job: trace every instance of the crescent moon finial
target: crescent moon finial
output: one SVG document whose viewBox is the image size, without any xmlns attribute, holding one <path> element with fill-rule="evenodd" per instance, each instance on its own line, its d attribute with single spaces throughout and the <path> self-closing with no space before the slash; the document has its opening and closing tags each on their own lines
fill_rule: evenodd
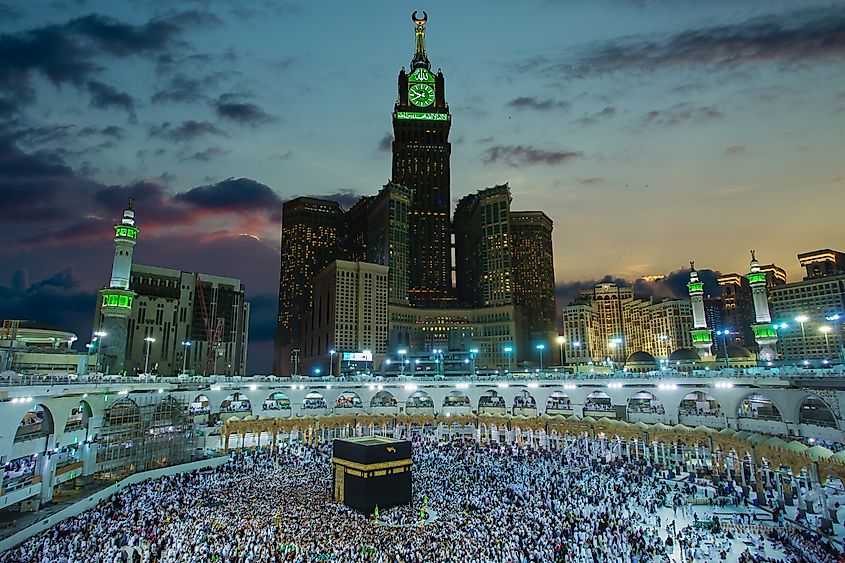
<svg viewBox="0 0 845 563">
<path fill-rule="evenodd" d="M 421 19 L 420 20 L 417 16 L 417 11 L 415 10 L 412 14 L 412 20 L 418 25 L 416 26 L 421 26 L 425 24 L 427 21 L 427 14 L 424 10 L 423 13 L 423 18 Z"/>
</svg>

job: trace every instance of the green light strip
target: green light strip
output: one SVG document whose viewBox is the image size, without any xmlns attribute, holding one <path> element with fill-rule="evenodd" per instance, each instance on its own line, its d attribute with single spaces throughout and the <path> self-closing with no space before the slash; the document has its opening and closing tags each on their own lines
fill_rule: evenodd
<svg viewBox="0 0 845 563">
<path fill-rule="evenodd" d="M 747 277 L 750 283 L 756 283 L 760 282 L 765 283 L 766 281 L 766 277 L 765 273 L 750 273 Z"/>
<path fill-rule="evenodd" d="M 439 113 L 406 112 L 395 112 L 395 117 L 398 119 L 423 120 L 434 121 L 449 121 L 449 114 Z"/>
<path fill-rule="evenodd" d="M 689 292 L 698 291 L 703 291 L 703 286 L 704 284 L 700 282 L 696 283 L 690 283 L 688 284 L 688 288 Z"/>
<path fill-rule="evenodd" d="M 103 293 L 102 306 L 109 307 L 132 308 L 132 304 L 133 300 L 132 296 L 120 294 L 115 294 Z"/>
<path fill-rule="evenodd" d="M 120 237 L 124 237 L 133 239 L 137 238 L 138 230 L 137 228 L 128 226 L 115 226 L 115 236 Z"/>
</svg>

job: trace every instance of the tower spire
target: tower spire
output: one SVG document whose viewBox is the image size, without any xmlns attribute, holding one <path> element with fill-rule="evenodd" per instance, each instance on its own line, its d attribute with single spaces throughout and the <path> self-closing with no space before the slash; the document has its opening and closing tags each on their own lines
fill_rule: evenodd
<svg viewBox="0 0 845 563">
<path fill-rule="evenodd" d="M 423 10 L 423 17 L 418 19 L 416 10 L 412 14 L 412 20 L 416 24 L 415 33 L 416 40 L 415 43 L 415 52 L 411 66 L 412 70 L 417 68 L 424 67 L 430 71 L 430 64 L 425 51 L 425 24 L 427 21 L 427 13 Z"/>
</svg>

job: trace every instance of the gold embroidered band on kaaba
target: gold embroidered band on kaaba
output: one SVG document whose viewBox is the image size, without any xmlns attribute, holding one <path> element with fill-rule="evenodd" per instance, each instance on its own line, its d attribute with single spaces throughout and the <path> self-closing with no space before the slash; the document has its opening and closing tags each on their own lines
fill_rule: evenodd
<svg viewBox="0 0 845 563">
<path fill-rule="evenodd" d="M 344 467 L 346 473 L 362 478 L 377 477 L 392 474 L 403 473 L 410 470 L 412 463 L 411 458 L 407 459 L 369 464 L 363 464 L 333 457 L 331 462 L 336 466 L 340 466 Z"/>
</svg>

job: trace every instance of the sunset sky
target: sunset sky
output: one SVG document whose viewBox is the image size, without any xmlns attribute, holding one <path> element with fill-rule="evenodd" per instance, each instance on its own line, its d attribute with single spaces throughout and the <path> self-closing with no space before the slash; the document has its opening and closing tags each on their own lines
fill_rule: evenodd
<svg viewBox="0 0 845 563">
<path fill-rule="evenodd" d="M 141 231 L 135 262 L 238 277 L 245 282 L 252 311 L 250 372 L 269 370 L 278 291 L 280 203 L 297 195 L 332 196 L 347 205 L 362 194 L 372 194 L 390 178 L 391 115 L 399 68 L 409 66 L 414 44 L 412 9 L 428 11 L 426 46 L 433 69 L 443 68 L 452 116 L 452 198 L 509 181 L 516 209 L 542 209 L 554 220 L 555 267 L 561 305 L 575 289 L 608 276 L 633 282 L 642 275 L 671 274 L 668 286 L 640 283 L 648 293 L 671 294 L 681 286 L 690 259 L 703 270 L 746 272 L 751 247 L 761 261 L 785 266 L 792 280 L 800 278 L 796 253 L 821 248 L 845 249 L 841 216 L 845 194 L 845 2 L 764 0 L 594 0 L 367 2 L 80 0 L 0 2 L 0 318 L 27 318 L 57 324 L 89 340 L 96 290 L 109 281 L 113 246 L 109 231 L 132 194 Z"/>
</svg>

